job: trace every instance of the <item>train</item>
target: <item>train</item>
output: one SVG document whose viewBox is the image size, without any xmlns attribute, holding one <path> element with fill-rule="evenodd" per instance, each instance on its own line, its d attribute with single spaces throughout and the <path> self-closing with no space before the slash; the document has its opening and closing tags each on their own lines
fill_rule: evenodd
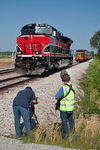
<svg viewBox="0 0 100 150">
<path fill-rule="evenodd" d="M 77 62 L 83 62 L 91 59 L 92 57 L 91 52 L 88 51 L 88 50 L 78 49 L 80 50 L 76 50 L 75 59 Z"/>
<path fill-rule="evenodd" d="M 21 35 L 17 37 L 16 42 L 16 51 L 15 66 L 15 70 L 17 73 L 21 73 L 26 75 L 33 74 L 41 74 L 44 72 L 59 68 L 59 67 L 64 66 L 71 66 L 73 62 L 73 55 L 72 55 L 70 47 L 73 42 L 73 40 L 63 35 L 64 34 L 60 32 L 52 26 L 44 23 L 35 23 L 33 24 L 28 24 L 22 27 L 21 30 Z"/>
</svg>

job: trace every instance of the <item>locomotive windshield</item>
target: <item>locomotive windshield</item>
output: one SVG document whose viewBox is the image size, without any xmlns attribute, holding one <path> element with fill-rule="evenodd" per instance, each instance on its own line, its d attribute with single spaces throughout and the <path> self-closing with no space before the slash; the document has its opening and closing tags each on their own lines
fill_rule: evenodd
<svg viewBox="0 0 100 150">
<path fill-rule="evenodd" d="M 26 28 L 27 29 L 22 29 L 21 31 L 21 35 L 30 35 L 35 33 L 35 30 L 34 29 Z"/>
<path fill-rule="evenodd" d="M 25 26 L 21 29 L 21 35 L 28 35 L 35 34 L 33 35 L 42 34 L 51 35 L 52 33 L 52 27 L 48 26 L 44 24 L 40 26 L 40 24 L 38 25 L 34 24 L 30 24 Z"/>
<path fill-rule="evenodd" d="M 51 35 L 52 31 L 52 29 L 51 28 L 43 27 L 36 27 L 35 34 L 44 34 Z"/>
</svg>

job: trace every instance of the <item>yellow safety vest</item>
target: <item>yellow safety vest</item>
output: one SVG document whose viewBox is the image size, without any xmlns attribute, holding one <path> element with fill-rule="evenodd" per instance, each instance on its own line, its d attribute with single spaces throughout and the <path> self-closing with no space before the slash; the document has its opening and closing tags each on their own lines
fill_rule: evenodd
<svg viewBox="0 0 100 150">
<path fill-rule="evenodd" d="M 74 110 L 74 103 L 75 103 L 74 96 L 75 94 L 74 93 L 73 90 L 70 90 L 69 94 L 67 95 L 68 92 L 70 88 L 68 85 L 65 85 L 63 86 L 63 91 L 64 91 L 64 98 L 60 101 L 60 111 L 73 111 Z M 72 86 L 72 89 L 74 89 L 74 87 Z M 69 84 L 70 85 L 70 84 Z M 67 95 L 67 96 L 66 96 Z"/>
</svg>

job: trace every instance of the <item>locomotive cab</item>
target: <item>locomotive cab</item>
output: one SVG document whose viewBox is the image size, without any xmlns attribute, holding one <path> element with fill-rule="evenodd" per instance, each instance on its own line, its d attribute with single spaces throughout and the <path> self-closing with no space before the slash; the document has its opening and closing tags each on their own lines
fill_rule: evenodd
<svg viewBox="0 0 100 150">
<path fill-rule="evenodd" d="M 53 27 L 47 24 L 42 24 L 38 23 L 40 24 L 29 24 L 21 28 L 21 34 L 18 38 L 17 36 L 16 44 L 17 42 L 16 50 L 17 50 L 15 62 L 15 70 L 18 72 L 22 71 L 22 74 L 24 71 L 24 74 L 31 74 L 36 72 L 40 72 L 40 74 L 45 71 L 52 70 L 50 69 L 55 69 L 62 65 L 62 61 L 67 63 L 67 65 L 71 64 L 72 62 L 72 57 L 70 53 L 70 46 L 73 41 L 70 39 L 64 36 L 63 35 L 63 34 L 58 31 Z"/>
</svg>

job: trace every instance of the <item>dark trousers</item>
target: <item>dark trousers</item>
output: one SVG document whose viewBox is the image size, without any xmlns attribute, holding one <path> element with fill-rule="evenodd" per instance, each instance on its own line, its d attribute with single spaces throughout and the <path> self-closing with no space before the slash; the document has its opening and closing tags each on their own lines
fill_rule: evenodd
<svg viewBox="0 0 100 150">
<path fill-rule="evenodd" d="M 20 106 L 14 106 L 13 109 L 14 114 L 15 126 L 16 135 L 17 137 L 21 136 L 21 128 L 20 119 L 22 115 L 22 119 L 23 117 L 25 127 L 26 133 L 28 136 L 28 132 L 30 128 L 30 111 Z"/>
<path fill-rule="evenodd" d="M 60 115 L 62 122 L 62 134 L 63 138 L 66 137 L 68 137 L 69 133 L 68 124 L 69 121 L 70 128 L 72 133 L 76 132 L 75 131 L 75 125 L 73 117 L 73 112 L 72 111 L 70 112 L 64 111 L 60 111 Z"/>
</svg>

